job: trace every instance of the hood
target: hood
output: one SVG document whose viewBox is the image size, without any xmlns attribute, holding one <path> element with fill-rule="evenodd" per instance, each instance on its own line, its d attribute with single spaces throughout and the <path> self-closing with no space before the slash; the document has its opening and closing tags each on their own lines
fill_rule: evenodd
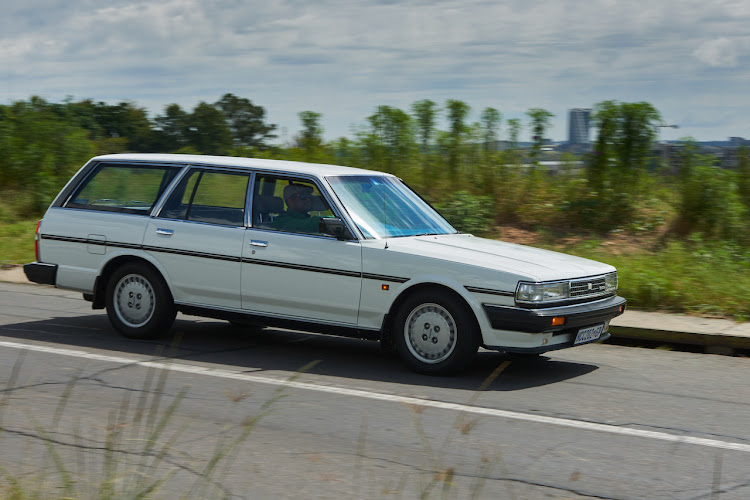
<svg viewBox="0 0 750 500">
<path fill-rule="evenodd" d="M 387 239 L 388 251 L 407 253 L 515 274 L 525 279 L 536 281 L 544 281 L 591 276 L 615 271 L 615 267 L 595 261 L 557 252 L 500 241 L 481 238 L 466 234 L 424 236 L 393 238 Z"/>
</svg>

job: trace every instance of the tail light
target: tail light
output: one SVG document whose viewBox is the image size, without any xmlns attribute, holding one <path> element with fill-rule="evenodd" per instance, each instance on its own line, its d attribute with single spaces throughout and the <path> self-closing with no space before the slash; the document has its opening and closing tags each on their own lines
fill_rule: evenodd
<svg viewBox="0 0 750 500">
<path fill-rule="evenodd" d="M 37 224 L 35 235 L 35 257 L 37 262 L 41 262 L 40 255 L 39 247 L 39 243 L 40 237 L 39 232 L 42 220 L 39 220 Z"/>
</svg>

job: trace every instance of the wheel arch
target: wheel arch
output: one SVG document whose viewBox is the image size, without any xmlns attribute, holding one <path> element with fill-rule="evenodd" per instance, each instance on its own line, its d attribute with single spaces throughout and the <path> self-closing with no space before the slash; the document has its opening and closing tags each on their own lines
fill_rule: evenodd
<svg viewBox="0 0 750 500">
<path fill-rule="evenodd" d="M 381 340 L 389 344 L 392 343 L 393 324 L 397 311 L 406 300 L 415 294 L 428 290 L 437 290 L 445 292 L 453 297 L 470 311 L 477 333 L 480 339 L 482 338 L 481 329 L 476 311 L 465 297 L 453 288 L 445 284 L 427 281 L 416 283 L 401 291 L 391 305 L 384 319 L 383 326 L 381 330 Z"/>
<path fill-rule="evenodd" d="M 106 300 L 106 288 L 110 278 L 114 271 L 123 265 L 136 263 L 146 265 L 159 275 L 166 285 L 170 295 L 174 296 L 169 280 L 167 280 L 164 272 L 159 266 L 150 260 L 142 256 L 129 254 L 122 254 L 114 257 L 106 262 L 102 267 L 96 279 L 94 289 L 92 305 L 92 309 L 104 309 Z"/>
</svg>

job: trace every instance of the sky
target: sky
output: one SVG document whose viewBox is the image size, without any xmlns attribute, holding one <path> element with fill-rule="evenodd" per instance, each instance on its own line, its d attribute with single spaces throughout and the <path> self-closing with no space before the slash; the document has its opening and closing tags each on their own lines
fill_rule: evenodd
<svg viewBox="0 0 750 500">
<path fill-rule="evenodd" d="M 665 124 L 680 126 L 660 129 L 663 141 L 690 136 L 699 141 L 724 140 L 731 136 L 750 137 L 750 0 L 498 0 L 424 1 L 262 0 L 5 0 L 0 18 L 0 105 L 37 95 L 52 102 L 88 99 L 114 104 L 127 100 L 147 109 L 153 118 L 173 102 L 190 111 L 200 102 L 214 103 L 230 92 L 265 108 L 268 122 L 278 125 L 279 142 L 290 140 L 300 129 L 299 111 L 321 112 L 325 140 L 353 136 L 380 104 L 409 110 L 413 102 L 428 98 L 443 106 L 447 99 L 462 100 L 471 106 L 470 121 L 479 121 L 482 109 L 493 107 L 502 113 L 501 139 L 507 137 L 506 119 L 517 118 L 524 124 L 521 140 L 530 140 L 527 110 L 541 107 L 554 114 L 547 136 L 556 141 L 567 140 L 567 116 L 569 108 L 589 108 L 602 101 L 649 102 L 661 113 Z"/>
</svg>

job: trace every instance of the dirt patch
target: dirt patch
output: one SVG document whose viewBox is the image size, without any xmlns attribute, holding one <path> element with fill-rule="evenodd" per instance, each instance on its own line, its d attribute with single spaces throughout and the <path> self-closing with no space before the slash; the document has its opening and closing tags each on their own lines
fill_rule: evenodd
<svg viewBox="0 0 750 500">
<path fill-rule="evenodd" d="M 536 232 L 509 226 L 495 226 L 495 237 L 506 242 L 524 245 L 534 245 L 542 243 L 542 237 Z"/>
</svg>

